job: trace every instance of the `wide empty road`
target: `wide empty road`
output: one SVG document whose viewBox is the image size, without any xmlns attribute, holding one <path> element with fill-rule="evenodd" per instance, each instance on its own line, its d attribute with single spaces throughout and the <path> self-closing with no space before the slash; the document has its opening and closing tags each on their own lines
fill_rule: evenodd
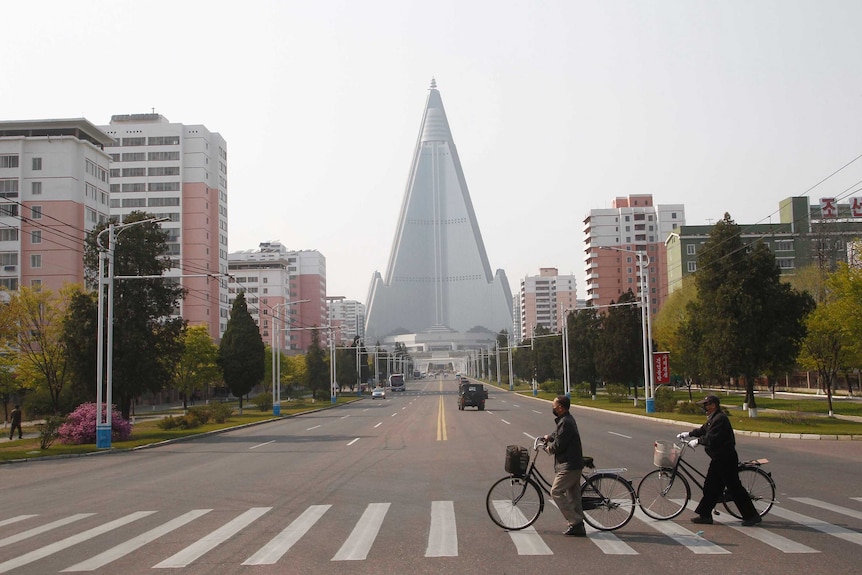
<svg viewBox="0 0 862 575">
<path fill-rule="evenodd" d="M 530 445 L 532 438 L 554 429 L 550 403 L 491 389 L 486 411 L 456 410 L 456 380 L 427 379 L 407 383 L 407 391 L 381 400 L 368 400 L 185 442 L 140 451 L 0 466 L 0 573 L 156 573 L 166 569 L 185 574 L 354 573 L 541 573 L 597 571 L 612 573 L 659 573 L 719 569 L 723 572 L 773 574 L 793 572 L 856 573 L 862 545 L 862 442 L 785 440 L 739 437 L 739 450 L 743 458 L 767 457 L 777 484 L 779 502 L 760 527 L 744 529 L 724 513 L 711 527 L 690 524 L 691 510 L 672 521 L 655 522 L 638 512 L 629 525 L 614 533 L 591 532 L 587 540 L 562 537 L 564 520 L 551 504 L 532 529 L 510 534 L 492 525 L 484 509 L 488 486 L 502 476 L 506 445 Z M 653 440 L 671 438 L 685 427 L 584 409 L 574 409 L 587 453 L 594 456 L 598 467 L 627 467 L 626 476 L 635 482 L 652 469 Z M 551 457 L 541 454 L 541 470 L 551 475 Z M 705 468 L 706 457 L 700 449 L 691 458 Z"/>
</svg>

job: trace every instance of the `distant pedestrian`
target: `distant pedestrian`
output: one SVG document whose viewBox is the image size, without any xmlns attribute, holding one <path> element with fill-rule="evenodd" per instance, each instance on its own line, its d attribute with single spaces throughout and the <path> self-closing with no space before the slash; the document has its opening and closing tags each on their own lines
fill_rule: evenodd
<svg viewBox="0 0 862 575">
<path fill-rule="evenodd" d="M 17 426 L 18 432 L 18 439 L 23 439 L 21 423 L 22 421 L 22 414 L 20 409 L 20 405 L 16 404 L 11 414 L 11 419 L 10 440 L 14 439 L 13 438 L 14 432 Z"/>
</svg>

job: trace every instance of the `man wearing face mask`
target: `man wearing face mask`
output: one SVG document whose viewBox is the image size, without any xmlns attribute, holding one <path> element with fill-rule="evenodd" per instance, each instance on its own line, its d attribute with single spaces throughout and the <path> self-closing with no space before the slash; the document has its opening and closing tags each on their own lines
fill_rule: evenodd
<svg viewBox="0 0 862 575">
<path fill-rule="evenodd" d="M 580 490 L 580 477 L 584 466 L 581 440 L 576 422 L 570 412 L 570 399 L 564 395 L 560 395 L 553 402 L 553 413 L 555 417 L 556 427 L 555 433 L 543 437 L 548 452 L 555 456 L 555 476 L 552 486 L 551 495 L 568 523 L 568 529 L 563 533 L 568 536 L 585 537 L 586 535 Z"/>
<path fill-rule="evenodd" d="M 757 512 L 747 492 L 741 483 L 738 474 L 738 457 L 735 447 L 735 439 L 730 420 L 720 407 L 720 399 L 714 395 L 708 395 L 697 403 L 703 407 L 707 414 L 707 421 L 704 425 L 689 432 L 678 434 L 679 439 L 694 438 L 689 441 L 691 448 L 699 444 L 704 445 L 706 453 L 711 459 L 703 486 L 703 498 L 695 510 L 698 515 L 690 520 L 697 524 L 713 524 L 712 513 L 715 506 L 721 499 L 725 488 L 730 492 L 743 519 L 742 526 L 752 526 L 761 522 L 761 518 Z"/>
</svg>

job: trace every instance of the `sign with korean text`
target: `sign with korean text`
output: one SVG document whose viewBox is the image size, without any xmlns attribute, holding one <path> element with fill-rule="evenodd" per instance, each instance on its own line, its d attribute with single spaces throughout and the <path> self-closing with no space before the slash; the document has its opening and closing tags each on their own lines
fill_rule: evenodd
<svg viewBox="0 0 862 575">
<path fill-rule="evenodd" d="M 653 365 L 655 381 L 656 384 L 666 384 L 670 383 L 669 352 L 653 352 Z"/>
<path fill-rule="evenodd" d="M 838 203 L 836 198 L 820 198 L 821 218 L 838 218 Z"/>
</svg>

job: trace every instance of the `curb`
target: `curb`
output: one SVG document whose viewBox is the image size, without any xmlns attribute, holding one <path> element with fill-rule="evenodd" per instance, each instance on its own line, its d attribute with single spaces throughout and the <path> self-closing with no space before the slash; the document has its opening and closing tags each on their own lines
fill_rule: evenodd
<svg viewBox="0 0 862 575">
<path fill-rule="evenodd" d="M 862 435 L 845 435 L 790 433 L 781 433 L 738 430 L 734 429 L 734 434 L 752 437 L 761 437 L 775 439 L 787 439 L 853 441 L 862 441 Z M 610 412 L 619 415 L 663 423 L 689 427 L 698 425 L 687 422 L 624 412 Z M 522 397 L 545 402 L 549 402 L 549 400 L 499 388 L 497 390 L 515 394 Z M 572 408 L 608 413 L 608 410 L 592 407 L 572 404 Z"/>
</svg>

